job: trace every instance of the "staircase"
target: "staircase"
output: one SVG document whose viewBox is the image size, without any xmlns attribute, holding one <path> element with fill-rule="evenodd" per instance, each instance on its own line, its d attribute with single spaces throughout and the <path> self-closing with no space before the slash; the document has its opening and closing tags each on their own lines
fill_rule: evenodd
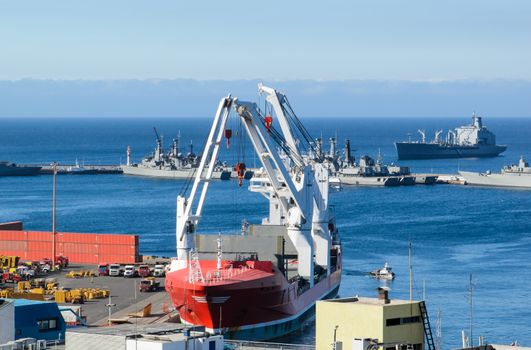
<svg viewBox="0 0 531 350">
<path fill-rule="evenodd" d="M 424 328 L 424 332 L 426 339 L 427 349 L 430 350 L 436 350 L 434 343 L 431 327 L 428 314 L 425 303 L 425 301 L 421 301 L 419 304 L 422 319 Z"/>
</svg>

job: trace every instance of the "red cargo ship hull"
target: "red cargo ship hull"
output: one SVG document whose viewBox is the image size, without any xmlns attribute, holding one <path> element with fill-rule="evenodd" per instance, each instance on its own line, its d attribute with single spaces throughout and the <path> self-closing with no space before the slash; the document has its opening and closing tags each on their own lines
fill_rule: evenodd
<svg viewBox="0 0 531 350">
<path fill-rule="evenodd" d="M 166 277 L 166 289 L 180 314 L 182 321 L 189 324 L 206 326 L 207 331 L 214 333 L 222 333 L 228 338 L 235 339 L 266 340 L 276 338 L 297 330 L 315 319 L 315 301 L 336 297 L 341 279 L 340 257 L 338 256 L 336 266 L 329 276 L 324 275 L 315 283 L 313 288 L 300 288 L 300 281 L 290 282 L 271 261 L 224 262 L 222 270 L 216 270 L 216 261 L 208 260 L 199 261 L 204 278 L 203 281 L 190 282 L 188 268 L 168 273 Z"/>
</svg>

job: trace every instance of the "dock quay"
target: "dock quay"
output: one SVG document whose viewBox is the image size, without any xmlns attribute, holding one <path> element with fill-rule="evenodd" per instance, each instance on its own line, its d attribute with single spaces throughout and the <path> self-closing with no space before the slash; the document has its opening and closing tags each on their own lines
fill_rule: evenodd
<svg viewBox="0 0 531 350">
<path fill-rule="evenodd" d="M 68 165 L 62 165 L 57 165 L 57 174 L 66 175 L 85 175 L 108 174 L 121 174 L 123 173 L 122 169 L 120 165 L 87 165 L 79 166 L 78 164 Z M 40 165 L 41 167 L 39 174 L 46 175 L 53 175 L 53 165 Z"/>
</svg>

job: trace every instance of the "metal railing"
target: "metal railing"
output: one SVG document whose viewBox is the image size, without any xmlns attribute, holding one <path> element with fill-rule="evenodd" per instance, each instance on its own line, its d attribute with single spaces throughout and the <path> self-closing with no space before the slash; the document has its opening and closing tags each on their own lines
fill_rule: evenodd
<svg viewBox="0 0 531 350">
<path fill-rule="evenodd" d="M 250 349 L 254 350 L 263 349 L 291 350 L 315 350 L 315 346 L 312 345 L 300 344 L 280 343 L 268 342 L 246 341 L 236 340 L 224 340 L 225 349 L 226 348 L 233 350 L 243 350 Z"/>
</svg>

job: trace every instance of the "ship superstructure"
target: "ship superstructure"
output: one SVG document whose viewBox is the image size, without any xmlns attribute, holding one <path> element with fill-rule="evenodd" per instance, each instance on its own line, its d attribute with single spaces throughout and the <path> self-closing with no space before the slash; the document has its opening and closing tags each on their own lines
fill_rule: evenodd
<svg viewBox="0 0 531 350">
<path fill-rule="evenodd" d="M 196 175 L 189 197 L 177 197 L 177 258 L 172 260 L 170 271 L 166 274 L 166 288 L 184 323 L 204 325 L 208 331 L 222 334 L 230 338 L 260 340 L 272 339 L 300 329 L 304 324 L 313 320 L 315 301 L 337 295 L 341 278 L 341 249 L 334 213 L 328 202 L 329 186 L 328 170 L 319 156 L 310 137 L 294 113 L 285 95 L 273 89 L 259 85 L 259 92 L 264 95 L 278 122 L 279 130 L 274 127 L 272 115 L 264 114 L 255 103 L 243 101 L 229 96 L 220 101 L 198 170 L 207 172 L 205 177 Z M 243 223 L 241 235 L 200 235 L 197 230 L 212 173 L 206 166 L 207 162 L 215 164 L 231 108 L 234 109 L 247 134 L 262 165 L 261 171 L 252 178 L 249 189 L 262 195 L 269 201 L 269 215 L 258 225 Z"/>
<path fill-rule="evenodd" d="M 453 131 L 449 130 L 445 139 L 441 138 L 443 131 L 439 129 L 435 134 L 435 138 L 429 142 L 426 141 L 426 134 L 425 130 L 418 130 L 422 137 L 420 141 L 395 142 L 395 146 L 399 160 L 422 159 L 455 158 L 488 157 L 492 157 L 497 156 L 506 150 L 506 146 L 496 144 L 496 136 L 484 126 L 482 122 L 482 118 L 473 114 L 471 124 L 457 128 Z"/>
</svg>

